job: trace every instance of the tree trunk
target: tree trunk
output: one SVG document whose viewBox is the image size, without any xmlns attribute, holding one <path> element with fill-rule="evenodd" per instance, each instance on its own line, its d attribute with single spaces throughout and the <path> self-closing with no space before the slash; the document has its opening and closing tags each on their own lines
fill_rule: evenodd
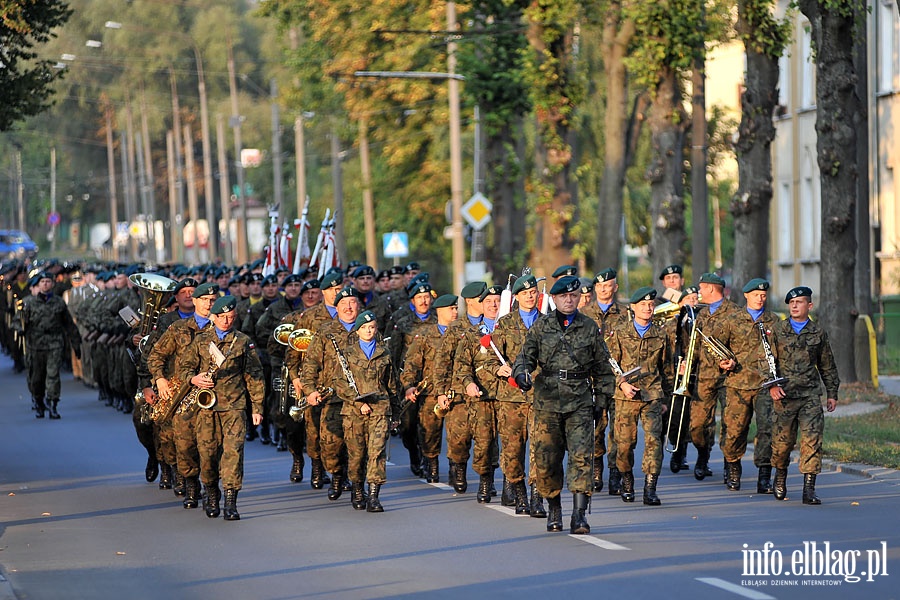
<svg viewBox="0 0 900 600">
<path fill-rule="evenodd" d="M 654 276 L 669 264 L 684 264 L 685 220 L 684 216 L 685 206 L 682 191 L 684 127 L 685 120 L 680 113 L 681 98 L 675 71 L 667 67 L 660 72 L 660 78 L 650 110 L 648 121 L 651 131 L 653 155 L 647 175 L 651 185 L 651 222 L 652 229 L 650 252 Z"/>
<path fill-rule="evenodd" d="M 627 163 L 626 159 L 627 99 L 627 82 L 624 59 L 635 30 L 633 20 L 621 21 L 621 5 L 616 2 L 610 5 L 605 19 L 602 42 L 604 63 L 607 79 L 607 95 L 604 122 L 604 168 L 600 190 L 595 251 L 595 267 L 597 271 L 607 267 L 620 268 L 620 252 L 623 242 L 620 231 L 624 208 L 624 186 Z"/>
<path fill-rule="evenodd" d="M 856 215 L 858 166 L 857 161 L 857 130 L 865 126 L 859 119 L 865 114 L 864 101 L 856 95 L 857 75 L 854 68 L 854 11 L 845 16 L 830 10 L 815 0 L 800 0 L 799 7 L 810 22 L 816 58 L 817 136 L 817 160 L 820 172 L 822 217 L 821 252 L 821 281 L 818 293 L 818 318 L 831 340 L 841 380 L 845 382 L 856 381 L 854 362 L 854 345 L 848 341 L 854 339 L 855 304 L 854 273 L 856 258 Z"/>
<path fill-rule="evenodd" d="M 773 196 L 771 148 L 776 132 L 772 118 L 777 104 L 779 68 L 777 56 L 758 51 L 753 44 L 745 44 L 746 62 L 745 90 L 741 96 L 742 114 L 736 151 L 738 164 L 739 188 L 730 205 L 734 221 L 735 246 L 733 280 L 731 299 L 736 301 L 740 298 L 742 285 L 754 277 L 767 277 L 770 235 L 769 226 L 771 200 Z M 754 0 L 744 0 L 739 3 L 739 17 L 738 28 L 744 32 L 753 26 L 747 22 L 747 8 Z"/>
<path fill-rule="evenodd" d="M 487 195 L 493 203 L 493 244 L 489 251 L 489 269 L 494 275 L 495 281 L 503 281 L 508 273 L 520 273 L 527 259 L 526 223 L 524 169 L 524 157 L 520 152 L 524 151 L 523 128 L 523 117 L 517 116 L 516 121 L 493 135 L 487 137 L 485 150 L 486 182 Z"/>
</svg>

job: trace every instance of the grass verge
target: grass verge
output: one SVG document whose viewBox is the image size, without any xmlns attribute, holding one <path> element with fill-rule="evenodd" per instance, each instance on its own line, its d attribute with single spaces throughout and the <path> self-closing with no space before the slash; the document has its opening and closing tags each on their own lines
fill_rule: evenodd
<svg viewBox="0 0 900 600">
<path fill-rule="evenodd" d="M 855 462 L 897 469 L 900 468 L 900 398 L 875 390 L 870 386 L 862 384 L 841 385 L 841 404 L 851 404 L 857 402 L 869 402 L 887 405 L 884 409 L 874 412 L 860 415 L 830 418 L 826 418 L 823 445 L 823 452 L 826 457 L 843 462 Z"/>
</svg>

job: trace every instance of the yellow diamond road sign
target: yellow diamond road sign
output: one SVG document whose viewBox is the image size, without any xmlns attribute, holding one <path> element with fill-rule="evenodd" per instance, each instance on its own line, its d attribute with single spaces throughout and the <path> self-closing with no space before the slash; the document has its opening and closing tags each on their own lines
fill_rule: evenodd
<svg viewBox="0 0 900 600">
<path fill-rule="evenodd" d="M 477 230 L 481 230 L 490 222 L 491 218 L 492 203 L 480 192 L 476 192 L 462 207 L 462 216 L 470 226 Z"/>
</svg>

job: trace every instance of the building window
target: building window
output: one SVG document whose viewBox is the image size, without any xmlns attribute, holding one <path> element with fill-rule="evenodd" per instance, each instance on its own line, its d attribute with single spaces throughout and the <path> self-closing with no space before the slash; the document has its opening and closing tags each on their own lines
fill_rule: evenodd
<svg viewBox="0 0 900 600">
<path fill-rule="evenodd" d="M 804 22 L 801 28 L 800 44 L 801 48 L 800 83 L 801 87 L 800 108 L 811 108 L 815 106 L 815 66 L 812 53 L 812 47 L 811 28 L 808 22 Z"/>
<path fill-rule="evenodd" d="M 800 246 L 800 257 L 804 262 L 820 258 L 821 205 L 816 182 L 810 166 L 804 165 L 804 171 L 801 178 L 800 189 L 799 209 L 798 213 L 801 217 L 801 223 L 799 228 Z"/>
<path fill-rule="evenodd" d="M 781 116 L 790 112 L 790 75 L 790 62 L 789 47 L 785 47 L 785 51 L 779 59 L 778 66 L 779 70 L 778 89 L 778 103 L 777 116 Z"/>
<path fill-rule="evenodd" d="M 883 0 L 878 5 L 878 32 L 876 45 L 877 49 L 878 93 L 887 93 L 894 90 L 894 76 L 896 71 L 897 29 L 897 11 L 895 1 Z"/>
<path fill-rule="evenodd" d="M 793 204 L 791 194 L 791 187 L 789 183 L 785 182 L 779 186 L 779 193 L 777 201 L 777 223 L 776 227 L 777 235 L 777 261 L 782 264 L 793 262 L 792 243 L 793 236 L 792 225 L 792 212 Z"/>
</svg>

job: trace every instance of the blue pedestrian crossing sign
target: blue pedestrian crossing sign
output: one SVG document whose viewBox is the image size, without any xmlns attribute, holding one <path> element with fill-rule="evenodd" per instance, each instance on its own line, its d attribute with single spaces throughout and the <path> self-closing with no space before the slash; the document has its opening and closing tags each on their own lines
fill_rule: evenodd
<svg viewBox="0 0 900 600">
<path fill-rule="evenodd" d="M 408 236 L 406 232 L 392 232 L 383 235 L 383 253 L 385 258 L 403 258 L 409 256 L 409 251 Z"/>
</svg>

